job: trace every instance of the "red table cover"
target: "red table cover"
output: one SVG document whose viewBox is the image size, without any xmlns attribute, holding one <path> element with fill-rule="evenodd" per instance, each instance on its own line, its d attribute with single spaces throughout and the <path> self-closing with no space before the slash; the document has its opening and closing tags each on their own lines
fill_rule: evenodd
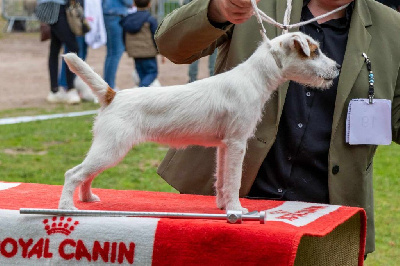
<svg viewBox="0 0 400 266">
<path fill-rule="evenodd" d="M 324 236 L 356 214 L 361 213 L 361 221 L 359 265 L 363 264 L 366 228 L 366 218 L 364 210 L 360 208 L 300 202 L 291 202 L 241 199 L 242 205 L 250 210 L 267 210 L 267 221 L 264 225 L 256 221 L 245 221 L 241 224 L 230 224 L 223 220 L 116 217 L 58 217 L 39 215 L 20 215 L 18 209 L 23 208 L 37 208 L 56 209 L 63 186 L 23 183 L 10 183 L 0 182 L 0 265 L 16 264 L 23 265 L 56 265 L 99 264 L 178 265 L 293 265 L 300 240 L 303 235 Z M 101 202 L 91 203 L 81 203 L 75 193 L 75 203 L 78 209 L 127 211 L 205 213 L 225 213 L 216 208 L 215 197 L 210 196 L 186 195 L 170 193 L 100 189 L 93 189 L 94 193 L 101 197 Z"/>
</svg>

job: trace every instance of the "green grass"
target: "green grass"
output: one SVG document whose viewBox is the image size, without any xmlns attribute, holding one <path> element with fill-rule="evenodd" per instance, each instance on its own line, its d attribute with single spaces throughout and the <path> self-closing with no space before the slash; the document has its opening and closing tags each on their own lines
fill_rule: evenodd
<svg viewBox="0 0 400 266">
<path fill-rule="evenodd" d="M 80 117 L 56 119 L 19 124 L 0 126 L 0 180 L 52 184 L 63 184 L 65 171 L 82 162 L 82 161 L 90 146 L 92 137 L 91 129 L 94 116 L 84 116 Z M 175 192 L 172 188 L 156 174 L 156 169 L 166 152 L 167 148 L 150 142 L 134 147 L 117 167 L 109 169 L 96 178 L 93 184 L 94 187 L 108 188 Z M 54 109 L 24 109 L 16 110 L 14 114 L 23 115 L 29 115 L 78 111 L 79 107 L 58 106 Z M 0 112 L 0 117 L 6 117 L 13 116 L 11 111 Z M 86 104 L 79 110 L 92 108 L 98 106 L 91 104 Z"/>
<path fill-rule="evenodd" d="M 380 146 L 377 151 L 374 161 L 374 188 L 375 210 L 376 242 L 376 251 L 368 256 L 366 263 L 367 266 L 374 265 L 378 266 L 383 265 L 399 265 L 398 259 L 400 256 L 400 198 L 399 194 L 400 190 L 400 146 L 395 144 L 388 146 Z"/>
<path fill-rule="evenodd" d="M 92 139 L 91 129 L 94 116 L 75 117 L 10 125 L 0 125 L 0 180 L 6 181 L 27 182 L 63 185 L 64 171 L 80 163 L 88 150 Z M 365 266 L 396 265 L 397 261 L 400 256 L 400 199 L 399 195 L 400 187 L 400 145 L 379 146 L 374 162 L 374 180 L 376 231 L 376 251 L 369 255 Z M 156 170 L 166 151 L 166 147 L 151 143 L 147 143 L 136 146 L 132 149 L 120 164 L 113 168 L 107 170 L 94 180 L 93 186 L 103 188 L 177 192 L 156 174 Z M 60 105 L 52 105 L 45 108 L 19 109 L 0 111 L 0 117 L 9 117 L 31 115 L 69 112 L 96 109 L 99 105 L 86 103 L 78 106 Z"/>
<path fill-rule="evenodd" d="M 48 114 L 76 112 L 88 110 L 95 110 L 99 108 L 98 104 L 88 102 L 84 102 L 78 105 L 58 104 L 49 104 L 44 107 L 38 108 L 20 108 L 4 110 L 0 110 L 0 118 L 11 117 L 26 116 L 30 116 Z"/>
</svg>

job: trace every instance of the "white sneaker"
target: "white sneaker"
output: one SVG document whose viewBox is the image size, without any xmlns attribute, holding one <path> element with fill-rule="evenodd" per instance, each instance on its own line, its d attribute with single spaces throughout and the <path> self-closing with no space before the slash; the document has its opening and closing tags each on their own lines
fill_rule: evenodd
<svg viewBox="0 0 400 266">
<path fill-rule="evenodd" d="M 66 102 L 69 104 L 77 104 L 81 102 L 81 99 L 79 95 L 77 90 L 75 89 L 71 89 L 67 91 L 66 96 Z"/>
<path fill-rule="evenodd" d="M 161 87 L 161 84 L 157 78 L 148 86 L 151 87 Z"/>
<path fill-rule="evenodd" d="M 67 100 L 67 95 L 64 89 L 61 88 L 56 92 L 55 93 L 50 91 L 46 99 L 48 102 L 53 103 L 65 103 Z"/>
</svg>

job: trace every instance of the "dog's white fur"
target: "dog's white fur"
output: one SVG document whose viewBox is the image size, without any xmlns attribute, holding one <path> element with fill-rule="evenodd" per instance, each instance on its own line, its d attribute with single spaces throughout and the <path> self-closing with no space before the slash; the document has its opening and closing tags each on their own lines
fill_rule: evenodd
<svg viewBox="0 0 400 266">
<path fill-rule="evenodd" d="M 66 172 L 65 182 L 59 204 L 59 209 L 74 209 L 73 194 L 76 188 L 80 186 L 80 200 L 88 202 L 100 200 L 91 191 L 92 180 L 102 171 L 117 164 L 135 144 L 147 141 L 157 142 L 179 148 L 184 148 L 190 145 L 199 145 L 207 147 L 217 147 L 216 187 L 217 207 L 229 210 L 239 210 L 246 212 L 239 200 L 239 191 L 241 183 L 242 166 L 248 139 L 253 136 L 256 126 L 260 119 L 264 105 L 279 85 L 288 80 L 292 80 L 313 87 L 328 88 L 339 73 L 338 65 L 319 51 L 317 43 L 307 35 L 297 32 L 279 36 L 268 43 L 264 41 L 248 60 L 227 72 L 188 84 L 167 87 L 139 88 L 120 91 L 110 100 L 110 90 L 106 82 L 74 54 L 66 54 L 64 58 L 71 70 L 83 79 L 93 90 L 102 106 L 93 128 L 94 136 L 93 143 L 86 157 L 82 163 Z"/>
</svg>

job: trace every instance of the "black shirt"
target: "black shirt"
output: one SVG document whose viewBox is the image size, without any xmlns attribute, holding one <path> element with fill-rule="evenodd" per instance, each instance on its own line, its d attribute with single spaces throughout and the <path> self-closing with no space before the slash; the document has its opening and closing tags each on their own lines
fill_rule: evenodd
<svg viewBox="0 0 400 266">
<path fill-rule="evenodd" d="M 276 140 L 261 166 L 255 181 L 248 195 L 250 197 L 325 203 L 329 203 L 328 182 L 328 155 L 331 137 L 333 116 L 338 82 L 338 78 L 336 78 L 331 88 L 323 91 L 306 87 L 294 82 L 290 82 L 280 122 Z M 353 4 L 347 8 L 345 17 L 331 20 L 321 24 L 314 22 L 301 27 L 300 31 L 310 36 L 319 42 L 323 53 L 341 65 L 345 53 Z M 310 2 L 305 0 L 300 20 L 305 21 L 314 17 L 306 5 Z"/>
</svg>

